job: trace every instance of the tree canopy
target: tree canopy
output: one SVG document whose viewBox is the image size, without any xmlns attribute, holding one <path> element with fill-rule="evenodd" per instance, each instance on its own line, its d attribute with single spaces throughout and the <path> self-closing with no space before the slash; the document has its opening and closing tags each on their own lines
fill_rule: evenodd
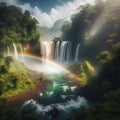
<svg viewBox="0 0 120 120">
<path fill-rule="evenodd" d="M 106 49 L 104 48 L 109 48 L 109 45 L 105 42 L 110 41 L 108 42 L 116 43 L 118 40 L 119 42 L 120 34 L 120 16 L 118 11 L 120 11 L 120 4 L 119 0 L 105 0 L 107 1 L 99 0 L 100 1 L 96 0 L 97 1 L 95 5 L 87 5 L 82 8 L 79 12 L 71 16 L 71 23 L 64 24 L 62 30 L 62 39 L 67 40 L 74 41 L 78 41 L 81 43 L 80 52 L 81 59 L 82 58 L 86 59 L 87 58 L 91 60 L 95 60 L 96 55 L 102 50 Z"/>
<path fill-rule="evenodd" d="M 0 47 L 1 47 L 12 44 L 13 43 L 20 43 L 24 44 L 29 42 L 30 43 L 34 44 L 35 43 L 39 40 L 39 34 L 36 29 L 36 25 L 38 24 L 37 20 L 35 18 L 31 17 L 29 11 L 25 10 L 27 11 L 22 12 L 21 8 L 14 6 L 8 6 L 4 3 L 0 3 Z"/>
</svg>

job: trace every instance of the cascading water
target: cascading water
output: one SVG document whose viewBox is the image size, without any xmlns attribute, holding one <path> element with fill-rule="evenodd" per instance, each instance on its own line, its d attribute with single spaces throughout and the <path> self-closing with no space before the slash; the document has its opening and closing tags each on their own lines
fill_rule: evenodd
<svg viewBox="0 0 120 120">
<path fill-rule="evenodd" d="M 50 60 L 53 58 L 53 42 L 51 41 L 43 41 L 41 42 L 41 46 L 42 50 L 41 48 L 42 52 L 43 58 Z"/>
<path fill-rule="evenodd" d="M 78 44 L 76 49 L 75 56 L 75 62 L 79 61 L 78 60 L 79 52 L 80 46 L 80 44 Z"/>
<path fill-rule="evenodd" d="M 66 47 L 67 43 L 68 42 L 64 41 L 61 43 L 60 50 L 60 54 L 59 59 L 61 63 L 64 62 L 65 58 Z"/>
<path fill-rule="evenodd" d="M 7 56 L 11 56 L 10 51 L 10 49 L 8 45 L 7 47 Z"/>
<path fill-rule="evenodd" d="M 4 49 L 4 56 L 11 56 L 18 60 L 19 57 L 20 62 L 23 62 L 24 61 L 24 52 L 23 52 L 23 48 L 21 43 L 18 44 L 18 48 L 17 48 L 15 43 L 13 43 L 13 46 L 7 46 L 6 49 Z M 20 54 L 18 55 L 18 54 Z M 20 55 L 20 56 L 19 56 Z"/>
<path fill-rule="evenodd" d="M 79 60 L 79 55 L 80 43 L 76 44 L 72 44 L 74 43 L 70 41 L 57 41 L 55 45 L 53 41 L 41 41 L 41 49 L 43 57 L 44 58 L 50 60 L 56 61 L 61 63 L 65 63 L 76 62 Z"/>
<path fill-rule="evenodd" d="M 59 48 L 60 42 L 58 40 L 55 47 L 55 60 L 58 61 L 59 59 Z"/>
<path fill-rule="evenodd" d="M 14 53 L 15 60 L 16 59 L 18 59 L 18 54 L 16 45 L 13 43 Z"/>
<path fill-rule="evenodd" d="M 40 43 L 40 47 L 43 58 L 48 60 L 53 61 L 59 62 L 65 65 L 69 65 L 69 63 L 77 62 L 79 59 L 79 55 L 80 43 L 76 44 L 72 43 L 74 42 L 68 41 L 57 41 L 56 44 L 52 41 L 41 41 Z M 7 48 L 7 52 L 4 52 L 4 55 L 7 56 L 12 56 L 16 59 L 18 59 L 18 52 L 21 56 L 21 58 L 20 58 L 23 63 L 24 59 L 24 55 L 23 48 L 21 43 L 19 43 L 18 50 L 17 49 L 16 45 L 17 44 L 13 43 L 13 49 L 12 51 L 8 45 Z M 13 51 L 13 53 L 10 52 Z"/>
<path fill-rule="evenodd" d="M 65 62 L 66 60 L 66 56 L 67 52 L 66 54 L 67 50 L 67 41 L 64 46 L 64 49 L 62 62 Z"/>
<path fill-rule="evenodd" d="M 20 48 L 20 53 L 22 57 L 22 61 L 24 61 L 24 54 L 22 44 L 21 43 L 19 44 Z"/>
<path fill-rule="evenodd" d="M 88 104 L 87 103 L 87 101 L 82 97 L 80 97 L 79 92 L 79 86 L 75 83 L 74 82 L 70 76 L 69 80 L 66 80 L 64 75 L 68 75 L 69 73 L 65 71 L 61 70 L 56 73 L 57 70 L 56 67 L 59 67 L 55 65 L 55 69 L 52 69 L 47 73 L 47 69 L 51 67 L 52 68 L 54 67 L 53 64 L 47 63 L 48 61 L 43 64 L 44 63 L 44 59 L 42 63 L 42 58 L 40 61 L 36 58 L 33 59 L 25 56 L 24 59 L 24 63 L 27 67 L 26 63 L 30 67 L 33 69 L 39 72 L 41 72 L 40 69 L 42 69 L 42 72 L 47 74 L 51 80 L 53 84 L 51 84 L 48 86 L 47 86 L 46 90 L 39 93 L 35 98 L 33 97 L 34 100 L 30 100 L 25 102 L 20 110 L 22 111 L 23 110 L 27 107 L 32 107 L 32 109 L 35 108 L 35 110 L 38 115 L 38 120 L 44 120 L 48 118 L 50 120 L 52 119 L 51 116 L 53 117 L 55 116 L 52 116 L 54 112 L 54 108 L 56 108 L 56 110 L 59 114 L 58 115 L 55 111 L 56 117 L 53 119 L 56 120 L 67 120 L 69 115 L 73 112 L 71 110 L 75 108 L 79 108 L 79 106 Z M 44 41 L 42 42 L 41 43 L 41 49 L 43 57 L 44 58 L 50 60 L 55 60 L 62 63 L 65 62 L 70 62 L 72 58 L 72 60 L 77 62 L 79 53 L 80 45 L 81 44 L 74 44 L 72 43 L 74 42 L 64 41 L 60 41 L 56 42 L 56 44 L 52 41 Z M 23 49 L 22 44 L 17 45 L 17 47 L 13 42 L 13 47 L 8 48 L 7 46 L 7 52 L 8 56 L 9 54 L 13 55 L 9 52 L 15 51 L 13 53 L 15 58 L 20 60 L 24 55 L 23 54 Z M 18 52 L 21 55 L 19 56 L 18 57 Z M 43 70 L 44 68 L 45 70 L 45 72 L 43 72 Z M 50 72 L 54 72 L 51 74 L 50 76 Z M 73 47 L 74 45 L 75 45 L 74 50 Z M 49 67 L 47 64 L 50 64 Z M 48 66 L 45 68 L 45 65 Z M 11 50 L 10 48 L 11 48 L 13 49 Z"/>
<path fill-rule="evenodd" d="M 67 81 L 60 75 L 54 75 L 50 76 L 50 78 L 53 82 L 53 85 L 48 86 L 46 90 L 42 94 L 40 91 L 38 98 L 37 96 L 36 100 L 29 100 L 24 103 L 21 110 L 23 110 L 27 108 L 25 107 L 33 108 L 35 112 L 36 110 L 38 115 L 38 120 L 67 120 L 72 113 L 72 109 L 78 108 L 82 105 L 87 105 L 87 101 L 82 97 L 80 97 L 77 93 L 78 90 L 79 92 L 79 89 L 77 85 L 74 85 L 76 84 L 71 82 L 73 81 Z"/>
<path fill-rule="evenodd" d="M 67 62 L 69 62 L 71 58 L 71 52 L 72 42 L 68 42 L 67 51 Z"/>
</svg>

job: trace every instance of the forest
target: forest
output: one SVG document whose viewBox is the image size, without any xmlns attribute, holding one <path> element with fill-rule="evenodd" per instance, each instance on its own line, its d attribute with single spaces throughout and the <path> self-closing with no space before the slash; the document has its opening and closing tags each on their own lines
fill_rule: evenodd
<svg viewBox="0 0 120 120">
<path fill-rule="evenodd" d="M 70 40 L 80 40 L 84 47 L 81 48 L 81 58 L 89 60 L 93 63 L 99 66 L 98 72 L 96 76 L 89 79 L 88 83 L 83 87 L 81 88 L 80 93 L 81 94 L 87 98 L 93 103 L 88 107 L 83 107 L 74 111 L 74 116 L 70 116 L 70 120 L 80 120 L 78 119 L 86 120 L 119 120 L 120 118 L 120 111 L 119 113 L 120 105 L 119 103 L 120 99 L 120 64 L 119 59 L 120 61 L 120 27 L 120 18 L 119 14 L 120 4 L 117 0 L 114 1 L 110 0 L 105 2 L 99 2 L 94 6 L 87 5 L 81 12 L 72 16 L 72 24 L 63 26 L 63 38 L 66 39 L 69 37 Z M 81 65 L 77 64 L 76 67 L 73 65 L 73 71 L 78 71 L 77 74 L 81 72 Z M 74 33 L 74 35 L 72 34 L 70 33 Z"/>
<path fill-rule="evenodd" d="M 63 34 L 62 35 L 62 39 L 73 41 L 79 41 L 81 44 L 81 51 L 80 55 L 82 59 L 87 59 L 91 60 L 95 62 L 96 61 L 95 58 L 102 50 L 108 50 L 110 49 L 112 44 L 119 42 L 120 35 L 119 30 L 120 32 L 120 24 L 119 22 L 120 18 L 119 14 L 120 8 L 120 4 L 118 0 L 114 0 L 114 1 L 111 0 L 104 2 L 100 0 L 101 1 L 96 1 L 96 4 L 93 6 L 90 5 L 86 5 L 81 11 L 76 14 L 72 15 L 71 19 L 72 23 L 69 23 L 69 22 L 62 27 Z"/>
<path fill-rule="evenodd" d="M 13 57 L 9 56 L 4 56 L 3 51 L 3 50 L 6 46 L 10 46 L 14 43 L 20 43 L 23 45 L 30 44 L 35 45 L 38 41 L 40 36 L 39 31 L 38 33 L 36 29 L 37 27 L 37 23 L 38 23 L 36 19 L 31 17 L 29 11 L 26 10 L 23 14 L 22 9 L 15 6 L 8 6 L 4 3 L 0 3 L 0 119 L 2 120 L 6 120 L 10 119 L 13 120 L 14 114 L 11 114 L 18 111 L 17 110 L 17 109 L 14 111 L 15 108 L 12 108 L 12 107 L 8 105 L 7 100 L 9 97 L 14 96 L 20 93 L 22 93 L 35 88 L 36 84 L 35 80 L 39 80 L 38 79 L 41 75 L 41 79 L 45 79 L 47 78 L 42 78 L 43 76 L 36 72 L 28 69 L 21 63 L 14 59 Z M 39 82 L 36 83 L 39 84 Z M 10 109 L 11 111 L 11 112 L 9 111 Z"/>
<path fill-rule="evenodd" d="M 62 33 L 60 38 L 57 37 L 53 39 L 54 42 L 66 40 L 82 44 L 81 45 L 79 54 L 81 59 L 76 63 L 73 64 L 68 67 L 69 70 L 77 76 L 73 79 L 78 83 L 80 87 L 78 92 L 81 96 L 85 97 L 88 101 L 88 106 L 81 106 L 80 108 L 72 109 L 72 114 L 68 115 L 68 120 L 119 120 L 120 118 L 120 63 L 120 17 L 119 13 L 120 9 L 120 2 L 117 0 L 108 0 L 104 1 L 100 0 L 96 1 L 95 5 L 89 5 L 84 6 L 79 12 L 71 16 L 71 22 L 65 22 L 61 29 Z M 26 108 L 21 116 L 22 117 L 15 117 L 18 111 L 16 107 L 11 107 L 7 102 L 7 97 L 12 96 L 35 87 L 37 83 L 33 80 L 36 78 L 30 76 L 31 74 L 34 76 L 38 75 L 39 73 L 29 70 L 21 63 L 16 63 L 16 60 L 9 56 L 4 57 L 0 50 L 0 120 L 38 120 L 37 113 L 32 109 Z M 30 15 L 29 11 L 22 11 L 21 8 L 14 6 L 8 6 L 4 3 L 0 3 L 0 49 L 2 50 L 4 47 L 9 46 L 13 43 L 20 43 L 24 46 L 28 44 L 32 47 L 28 52 L 29 53 L 37 54 L 40 52 L 38 43 L 40 36 L 40 31 L 37 30 L 38 21 Z M 19 65 L 22 67 L 21 71 L 13 70 L 12 68 L 12 64 Z M 39 78 L 43 79 L 41 80 L 37 78 L 38 81 L 42 84 L 42 82 L 40 81 L 48 79 L 44 76 L 40 75 Z"/>
<path fill-rule="evenodd" d="M 9 45 L 13 43 L 17 43 L 28 44 L 26 43 L 34 44 L 38 41 L 40 36 L 39 32 L 36 31 L 38 22 L 36 19 L 30 16 L 30 12 L 26 10 L 26 11 L 23 12 L 21 8 L 14 6 L 8 6 L 4 3 L 0 3 L 0 28 L 3 28 L 1 29 L 0 30 L 0 41 L 1 49 L 4 45 L 5 46 Z"/>
</svg>

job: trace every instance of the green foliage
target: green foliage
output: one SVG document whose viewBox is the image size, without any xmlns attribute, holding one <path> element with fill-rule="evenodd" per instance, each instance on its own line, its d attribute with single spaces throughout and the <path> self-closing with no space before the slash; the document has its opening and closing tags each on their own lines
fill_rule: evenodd
<svg viewBox="0 0 120 120">
<path fill-rule="evenodd" d="M 60 38 L 58 37 L 56 37 L 52 40 L 56 43 L 58 41 L 60 41 Z"/>
<path fill-rule="evenodd" d="M 0 91 L 1 95 L 0 93 L 0 98 L 3 97 L 9 97 L 19 93 L 23 91 L 24 93 L 24 91 L 34 87 L 34 83 L 24 74 L 21 74 L 23 75 L 14 72 L 12 73 L 13 72 L 9 72 L 5 74 L 0 77 L 0 84 L 1 82 L 0 87 Z"/>
<path fill-rule="evenodd" d="M 7 103 L 5 98 L 0 98 L 0 120 L 9 120 L 7 119 L 12 120 L 19 120 L 16 118 L 16 114 L 18 110 L 18 108 L 12 106 L 12 107 L 9 105 Z"/>
<path fill-rule="evenodd" d="M 13 58 L 10 56 L 5 57 L 4 59 L 6 66 L 10 66 L 10 63 L 13 62 Z"/>
<path fill-rule="evenodd" d="M 14 61 L 13 60 L 12 57 L 9 56 L 4 58 L 1 54 L 0 57 L 0 75 L 2 73 L 3 74 L 7 73 L 9 70 L 10 63 Z"/>
<path fill-rule="evenodd" d="M 99 58 L 101 60 L 106 61 L 102 67 L 99 74 L 95 77 L 87 84 L 80 90 L 82 95 L 83 95 L 92 103 L 87 107 L 80 108 L 73 111 L 73 120 L 80 120 L 78 119 L 87 120 L 119 120 L 120 118 L 120 103 L 119 105 L 120 97 L 120 58 L 120 47 L 119 42 L 115 44 L 112 44 L 112 49 L 111 47 L 110 52 L 106 51 L 101 52 Z"/>
<path fill-rule="evenodd" d="M 78 41 L 80 42 L 82 47 L 80 49 L 81 53 L 80 55 L 83 60 L 88 60 L 96 62 L 95 58 L 99 53 L 100 51 L 104 51 L 106 47 L 107 48 L 110 48 L 112 43 L 115 43 L 119 41 L 120 39 L 120 18 L 118 10 L 119 12 L 120 10 L 120 2 L 118 2 L 118 0 L 109 0 L 104 1 L 100 0 L 95 0 L 97 1 L 96 4 L 92 6 L 91 5 L 87 5 L 80 9 L 80 12 L 77 13 L 72 16 L 71 19 L 72 22 L 67 24 L 63 26 L 63 30 L 62 39 L 67 40 L 74 41 Z M 113 40 L 108 42 L 110 42 L 110 44 L 106 44 L 106 42 L 109 40 Z M 105 62 L 104 60 L 103 62 Z"/>
<path fill-rule="evenodd" d="M 21 42 L 22 44 L 25 43 L 30 42 L 31 44 L 35 44 L 39 39 L 39 33 L 37 33 L 36 28 L 37 23 L 38 23 L 36 19 L 31 17 L 29 11 L 25 11 L 23 14 L 20 8 L 13 6 L 0 6 L 0 45 L 1 47 L 12 44 L 13 43 L 17 43 Z"/>
<path fill-rule="evenodd" d="M 86 35 L 84 35 L 86 32 L 86 30 L 90 29 L 94 23 L 96 18 L 99 16 L 101 11 L 97 10 L 99 9 L 103 9 L 101 8 L 102 4 L 101 6 L 93 7 L 89 5 L 85 6 L 82 10 L 81 9 L 79 13 L 72 15 L 71 19 L 72 21 L 71 25 L 70 23 L 67 23 L 67 24 L 63 26 L 63 39 L 65 39 L 75 41 L 73 40 L 79 41 L 79 39 L 81 43 L 84 42 L 84 36 Z M 73 34 L 74 32 L 74 36 Z"/>
<path fill-rule="evenodd" d="M 19 93 L 20 92 L 27 90 L 34 87 L 34 82 L 30 80 L 30 79 L 26 73 L 28 72 L 22 73 L 19 71 L 17 74 L 17 70 L 13 71 L 10 69 L 11 65 L 11 64 L 13 61 L 12 57 L 8 56 L 9 57 L 2 57 L 1 55 L 0 60 L 2 61 L 0 65 L 0 98 L 12 96 Z M 19 64 L 18 62 L 17 65 Z"/>
<path fill-rule="evenodd" d="M 80 120 L 78 119 L 86 120 L 119 120 L 120 118 L 120 110 L 119 112 L 120 107 L 119 103 L 120 99 L 120 90 L 116 90 L 118 91 L 110 92 L 105 96 L 105 101 L 101 103 L 99 103 L 93 104 L 88 107 L 83 107 L 72 111 L 74 112 L 73 119 L 70 120 Z"/>
<path fill-rule="evenodd" d="M 79 81 L 80 85 L 82 86 L 86 85 L 89 81 L 89 79 L 96 75 L 96 71 L 94 67 L 89 63 L 91 62 L 85 61 L 81 64 L 80 63 L 76 63 L 76 64 L 71 66 L 70 69 L 70 70 L 76 74 L 77 74 L 76 80 Z"/>
<path fill-rule="evenodd" d="M 83 86 L 87 84 L 87 79 L 88 81 L 87 75 L 83 72 L 81 73 L 80 74 L 80 75 L 76 77 L 76 80 L 81 84 L 79 85 Z"/>
<path fill-rule="evenodd" d="M 119 22 L 120 20 L 119 13 L 118 13 L 120 4 L 115 0 L 114 3 L 110 0 L 105 3 L 109 5 L 109 9 L 104 12 L 104 19 L 106 22 L 104 25 L 103 29 L 101 29 L 97 35 L 92 38 L 94 42 L 91 42 L 88 46 L 82 47 L 85 48 L 88 52 L 87 56 L 89 54 L 91 58 L 94 55 L 90 53 L 92 52 L 96 52 L 95 50 L 99 51 L 98 52 L 95 56 L 95 58 L 98 54 L 96 62 L 98 59 L 99 61 L 102 65 L 97 76 L 91 78 L 91 80 L 88 79 L 89 82 L 84 86 L 80 89 L 81 94 L 89 100 L 90 104 L 89 106 L 80 108 L 72 111 L 74 114 L 71 120 L 80 120 L 78 119 L 87 120 L 119 120 L 120 118 L 120 103 L 119 105 L 120 97 L 120 48 L 120 44 L 119 40 L 120 36 L 119 32 L 120 30 L 120 26 Z M 76 64 L 80 66 L 80 71 L 82 77 L 83 75 L 85 79 L 85 73 L 86 69 L 82 65 Z M 100 4 L 101 8 L 99 6 L 97 9 L 98 4 L 94 6 L 93 10 L 94 9 L 96 9 L 103 10 L 101 9 L 104 5 L 105 8 L 105 4 L 101 3 L 103 4 Z M 76 66 L 73 67 L 73 69 L 78 72 L 77 73 L 78 75 L 79 68 Z M 78 17 L 80 18 L 82 16 L 81 15 Z M 82 14 L 83 13 L 78 13 L 78 14 Z M 78 15 L 75 17 L 76 19 Z M 83 20 L 85 19 L 83 16 Z M 89 68 L 92 70 L 90 66 Z M 77 80 L 80 80 L 80 76 L 79 79 Z M 97 10 L 96 13 L 98 12 Z"/>
<path fill-rule="evenodd" d="M 70 116 L 72 117 L 67 120 L 95 120 L 91 117 L 94 117 L 91 115 L 91 111 L 87 108 L 83 106 L 82 105 L 80 109 L 74 109 L 73 111 L 74 115 L 72 116 Z"/>
<path fill-rule="evenodd" d="M 104 64 L 111 61 L 112 59 L 112 55 L 107 51 L 102 51 L 99 55 L 98 57 L 97 55 L 97 59 L 101 62 L 100 63 Z"/>
<path fill-rule="evenodd" d="M 117 43 L 112 45 L 112 51 L 113 55 L 119 55 L 120 49 L 120 42 Z"/>
<path fill-rule="evenodd" d="M 20 120 L 37 120 L 38 116 L 38 115 L 34 107 L 26 106 L 22 112 L 20 118 Z"/>
<path fill-rule="evenodd" d="M 90 77 L 95 76 L 96 72 L 94 67 L 87 61 L 85 61 L 83 65 L 84 66 L 84 70 L 86 73 L 88 77 Z"/>
<path fill-rule="evenodd" d="M 33 119 L 36 120 L 37 118 L 37 114 L 32 108 L 24 109 L 24 110 L 21 115 L 21 118 L 17 116 L 17 114 L 20 109 L 17 109 L 21 107 L 18 104 L 14 106 L 15 105 L 9 105 L 7 99 L 9 97 L 11 97 L 27 91 L 34 88 L 36 84 L 40 84 L 42 82 L 40 81 L 46 80 L 46 78 L 41 72 L 41 74 L 34 71 L 29 70 L 21 63 L 20 63 L 14 59 L 14 60 L 10 57 L 6 57 L 4 58 L 1 54 L 0 57 L 0 62 L 1 60 L 0 68 L 1 72 L 0 70 L 0 120 L 33 120 Z M 2 67 L 4 66 L 5 71 L 3 71 L 1 67 Z"/>
</svg>

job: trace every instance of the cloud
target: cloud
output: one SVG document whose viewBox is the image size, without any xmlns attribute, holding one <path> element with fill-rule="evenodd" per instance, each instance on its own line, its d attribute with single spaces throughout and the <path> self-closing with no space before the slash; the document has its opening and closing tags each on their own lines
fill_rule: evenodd
<svg viewBox="0 0 120 120">
<path fill-rule="evenodd" d="M 94 0 L 80 0 L 82 1 L 78 0 L 73 0 L 72 2 L 68 2 L 64 4 L 61 6 L 56 6 L 55 8 L 51 8 L 50 14 L 45 13 L 41 11 L 38 7 L 33 8 L 32 12 L 33 14 L 38 20 L 41 26 L 43 26 L 52 27 L 55 22 L 56 21 L 60 19 L 62 19 L 69 20 L 71 15 L 77 12 L 78 11 L 77 9 L 82 5 L 86 5 L 84 4 L 89 3 L 93 4 Z"/>
<path fill-rule="evenodd" d="M 0 0 L 0 1 L 8 3 L 9 5 L 13 4 L 18 6 L 22 8 L 24 10 L 29 10 L 32 16 L 36 18 L 40 24 L 40 26 L 52 27 L 55 22 L 56 21 L 60 19 L 62 19 L 69 20 L 71 15 L 77 12 L 79 7 L 82 5 L 84 5 L 88 3 L 93 4 L 94 2 L 94 0 L 73 0 L 63 4 L 60 6 L 56 6 L 53 8 L 51 8 L 51 10 L 49 14 L 42 11 L 38 6 L 32 7 L 29 3 L 25 4 L 21 4 L 20 5 L 19 0 Z"/>
<path fill-rule="evenodd" d="M 19 0 L 0 0 L 0 2 L 4 2 L 8 4 L 9 5 L 17 5 L 19 2 Z"/>
</svg>

